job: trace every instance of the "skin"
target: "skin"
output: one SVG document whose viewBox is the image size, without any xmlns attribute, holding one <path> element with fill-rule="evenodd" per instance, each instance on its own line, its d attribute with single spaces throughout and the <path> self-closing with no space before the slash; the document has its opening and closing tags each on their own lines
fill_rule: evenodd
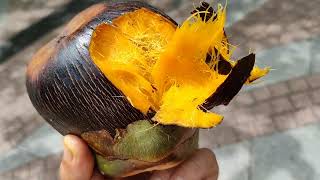
<svg viewBox="0 0 320 180">
<path fill-rule="evenodd" d="M 217 180 L 218 176 L 218 166 L 215 155 L 211 150 L 207 149 L 199 149 L 188 159 L 178 166 L 174 168 L 166 170 L 161 171 L 157 171 L 151 172 L 128 178 L 124 178 L 123 180 L 136 180 L 134 179 L 145 180 Z M 94 167 L 94 159 L 91 152 L 89 148 L 83 140 L 76 136 L 71 135 L 67 135 L 64 139 L 64 152 L 62 160 L 60 166 L 60 180 L 106 180 L 110 179 L 102 176 Z"/>
</svg>

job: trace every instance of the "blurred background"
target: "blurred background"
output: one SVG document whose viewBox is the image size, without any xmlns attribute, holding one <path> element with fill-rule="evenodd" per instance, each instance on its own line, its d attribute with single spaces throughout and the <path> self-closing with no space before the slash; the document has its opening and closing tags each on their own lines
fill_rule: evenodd
<svg viewBox="0 0 320 180">
<path fill-rule="evenodd" d="M 218 107 L 213 110 L 225 114 L 225 120 L 219 127 L 209 130 L 201 130 L 200 139 L 200 146 L 210 148 L 216 153 L 220 168 L 220 180 L 315 180 L 320 179 L 320 38 L 320 0 L 228 0 L 228 22 L 227 33 L 232 43 L 247 52 L 251 51 L 257 52 L 257 64 L 264 66 L 271 66 L 273 70 L 270 74 L 252 87 L 243 89 L 241 93 L 232 101 L 228 107 Z M 100 1 L 84 0 L 0 0 L 0 179 L 9 180 L 14 179 L 49 180 L 58 178 L 58 170 L 62 149 L 62 136 L 49 126 L 37 113 L 28 98 L 24 85 L 26 65 L 30 60 L 35 51 L 45 44 L 59 33 L 66 22 L 83 9 Z M 194 6 L 198 5 L 200 1 L 192 0 L 148 0 L 149 3 L 163 10 L 179 23 L 189 16 Z"/>
</svg>

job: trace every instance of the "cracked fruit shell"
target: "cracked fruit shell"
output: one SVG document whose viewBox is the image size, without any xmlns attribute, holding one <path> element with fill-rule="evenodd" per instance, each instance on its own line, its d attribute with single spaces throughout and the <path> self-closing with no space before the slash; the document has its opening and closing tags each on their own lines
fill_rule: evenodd
<svg viewBox="0 0 320 180">
<path fill-rule="evenodd" d="M 63 135 L 74 134 L 82 137 L 91 147 L 95 152 L 99 169 L 105 175 L 115 177 L 124 177 L 147 171 L 170 168 L 177 165 L 187 157 L 197 148 L 198 132 L 197 128 L 212 128 L 222 121 L 223 117 L 209 110 L 218 105 L 227 105 L 238 92 L 244 84 L 249 84 L 267 73 L 269 68 L 261 69 L 255 66 L 255 55 L 251 54 L 236 61 L 232 60 L 231 55 L 233 48 L 229 43 L 224 28 L 226 17 L 226 9 L 219 5 L 216 11 L 207 3 L 203 3 L 192 12 L 190 17 L 179 26 L 176 22 L 159 10 L 143 2 L 130 1 L 97 4 L 80 13 L 69 23 L 59 36 L 40 49 L 34 56 L 28 67 L 26 84 L 29 96 L 33 104 L 42 117 Z"/>
</svg>

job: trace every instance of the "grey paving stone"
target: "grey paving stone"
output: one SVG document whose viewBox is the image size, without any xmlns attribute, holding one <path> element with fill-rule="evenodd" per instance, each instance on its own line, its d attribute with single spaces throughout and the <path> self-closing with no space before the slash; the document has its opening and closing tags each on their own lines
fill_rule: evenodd
<svg viewBox="0 0 320 180">
<path fill-rule="evenodd" d="M 30 175 L 30 167 L 28 165 L 20 167 L 14 171 L 13 175 L 13 179 L 16 180 L 24 180 L 29 179 Z"/>
<path fill-rule="evenodd" d="M 319 88 L 320 86 L 320 74 L 315 74 L 313 75 L 312 75 L 308 77 L 307 76 L 307 81 L 312 88 Z"/>
<path fill-rule="evenodd" d="M 11 172 L 7 172 L 5 173 L 1 173 L 0 175 L 0 179 L 3 180 L 9 180 L 13 179 L 13 173 Z"/>
<path fill-rule="evenodd" d="M 275 126 L 271 117 L 267 115 L 264 115 L 260 114 L 255 116 L 254 127 L 256 129 L 257 135 L 258 136 L 270 134 L 275 132 L 276 130 Z"/>
<path fill-rule="evenodd" d="M 239 109 L 234 112 L 236 120 L 237 120 L 238 124 L 246 124 L 254 121 L 254 117 L 250 108 L 243 108 Z"/>
<path fill-rule="evenodd" d="M 237 135 L 233 127 L 225 125 L 223 125 L 223 124 L 219 126 L 210 130 L 202 130 L 199 137 L 203 139 L 202 145 L 208 145 L 208 147 L 213 148 L 211 147 L 216 147 L 220 145 L 231 144 L 236 142 L 237 140 Z M 214 139 L 209 137 L 215 137 Z"/>
<path fill-rule="evenodd" d="M 311 93 L 311 99 L 313 103 L 320 103 L 320 89 L 316 90 Z"/>
<path fill-rule="evenodd" d="M 287 84 L 285 83 L 278 83 L 268 86 L 269 90 L 270 90 L 271 94 L 273 97 L 278 96 L 284 95 L 290 92 L 290 91 Z"/>
<path fill-rule="evenodd" d="M 288 99 L 289 98 L 283 97 L 282 98 L 278 98 L 271 101 L 271 105 L 273 109 L 273 112 L 276 113 L 281 113 L 287 111 L 293 110 L 293 106 Z"/>
<path fill-rule="evenodd" d="M 44 180 L 44 176 L 47 172 L 48 173 L 45 168 L 45 160 L 41 159 L 37 159 L 33 161 L 29 164 L 30 168 L 30 179 L 39 180 Z"/>
<path fill-rule="evenodd" d="M 317 115 L 315 115 L 310 107 L 306 107 L 308 108 L 304 108 L 299 110 L 294 113 L 293 114 L 295 119 L 297 123 L 297 126 L 300 126 L 316 122 L 318 121 L 318 117 L 315 116 Z"/>
<path fill-rule="evenodd" d="M 236 105 L 241 107 L 243 106 L 247 106 L 252 105 L 255 101 L 251 93 L 249 92 L 243 92 L 245 93 L 241 93 L 236 96 L 234 100 Z"/>
<path fill-rule="evenodd" d="M 223 145 L 235 143 L 237 140 L 237 135 L 233 127 L 229 126 L 225 126 L 221 125 L 223 126 L 217 127 L 218 128 L 213 130 L 216 131 L 216 132 L 218 136 L 216 136 L 218 145 Z"/>
<path fill-rule="evenodd" d="M 46 160 L 45 162 L 46 166 L 46 167 L 48 170 L 53 169 L 57 169 L 59 167 L 61 159 L 62 159 L 62 153 L 61 153 L 54 155 L 50 155 Z"/>
<path fill-rule="evenodd" d="M 216 132 L 215 131 L 207 129 L 202 129 L 201 131 L 200 129 L 199 140 L 199 147 L 204 147 L 212 149 L 217 148 L 219 146 L 218 141 L 214 138 L 211 137 L 214 135 L 218 135 L 214 133 Z"/>
<path fill-rule="evenodd" d="M 312 110 L 315 116 L 317 117 L 318 121 L 320 121 L 320 105 L 315 105 L 311 107 Z"/>
<path fill-rule="evenodd" d="M 257 124 L 261 123 L 263 124 L 272 123 L 273 121 L 270 115 L 267 115 L 259 114 L 254 116 L 255 118 L 255 123 Z"/>
<path fill-rule="evenodd" d="M 222 114 L 224 117 L 222 124 L 224 125 L 231 126 L 235 126 L 239 123 L 238 122 L 236 118 L 236 114 L 233 112 L 225 112 L 227 113 L 222 113 Z"/>
<path fill-rule="evenodd" d="M 252 106 L 251 110 L 252 114 L 255 114 L 268 115 L 273 113 L 273 108 L 270 102 L 266 101 L 267 102 L 261 102 Z"/>
<path fill-rule="evenodd" d="M 2 152 L 5 152 L 9 150 L 14 147 L 14 143 L 13 143 L 9 141 L 4 137 L 0 137 L 1 149 Z"/>
<path fill-rule="evenodd" d="M 260 101 L 268 99 L 271 97 L 271 93 L 267 87 L 264 87 L 260 88 L 256 90 L 254 90 L 251 92 L 254 98 L 258 101 Z"/>
<path fill-rule="evenodd" d="M 316 39 L 312 41 L 310 52 L 312 61 L 311 62 L 311 73 L 320 73 L 320 52 L 319 54 L 320 48 L 320 40 L 318 39 Z"/>
<path fill-rule="evenodd" d="M 186 2 L 176 2 L 169 0 L 158 1 L 156 0 L 144 0 L 144 1 L 149 3 L 154 6 L 162 9 L 165 10 L 169 11 L 170 10 L 174 10 L 172 9 L 180 5 L 180 3 L 188 3 Z M 196 2 L 197 1 L 193 2 L 196 3 Z"/>
<path fill-rule="evenodd" d="M 297 127 L 297 122 L 294 115 L 293 116 L 292 112 L 288 112 L 290 113 L 286 113 L 279 115 L 273 117 L 273 120 L 275 127 L 276 128 L 281 131 L 289 129 L 292 129 Z"/>
<path fill-rule="evenodd" d="M 299 91 L 303 91 L 308 89 L 308 85 L 304 78 L 295 78 L 297 79 L 293 79 L 288 81 L 290 89 L 291 90 L 295 92 Z"/>
<path fill-rule="evenodd" d="M 275 123 L 269 122 L 261 123 L 260 121 L 259 123 L 255 123 L 254 126 L 256 130 L 256 136 L 268 135 L 273 133 L 276 132 L 276 128 L 274 124 Z"/>
<path fill-rule="evenodd" d="M 308 107 L 312 105 L 312 102 L 307 93 L 298 93 L 300 94 L 295 94 L 290 97 L 291 100 L 293 105 L 297 108 L 301 108 Z"/>
<path fill-rule="evenodd" d="M 228 106 L 221 105 L 216 107 L 215 107 L 210 111 L 223 114 L 225 113 L 229 113 L 232 109 L 232 107 L 228 105 Z"/>
<path fill-rule="evenodd" d="M 258 129 L 256 128 L 255 127 L 254 123 L 247 123 L 245 124 L 240 124 L 236 127 L 235 128 L 236 135 L 239 140 L 240 141 L 241 141 L 253 138 L 254 137 L 258 134 Z"/>
<path fill-rule="evenodd" d="M 252 155 L 250 151 L 251 145 L 251 143 L 247 141 L 243 141 L 245 142 L 238 143 L 234 145 L 228 145 L 220 148 L 212 149 L 215 152 L 216 156 L 219 166 L 219 180 L 249 180 L 249 168 L 251 164 L 251 157 Z"/>
<path fill-rule="evenodd" d="M 46 158 L 45 162 L 46 166 L 46 172 L 48 172 L 44 174 L 44 179 L 49 180 L 55 180 L 59 179 L 59 168 L 62 156 L 62 154 L 57 154 L 59 155 L 52 155 L 47 158 Z"/>
</svg>

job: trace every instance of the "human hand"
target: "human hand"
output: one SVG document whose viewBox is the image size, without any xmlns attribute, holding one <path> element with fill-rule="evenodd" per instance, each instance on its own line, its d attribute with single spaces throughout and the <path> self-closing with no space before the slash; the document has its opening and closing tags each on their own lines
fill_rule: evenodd
<svg viewBox="0 0 320 180">
<path fill-rule="evenodd" d="M 218 165 L 215 156 L 211 150 L 207 149 L 199 149 L 188 159 L 186 160 L 177 167 L 161 171 L 156 171 L 148 173 L 141 174 L 133 177 L 124 178 L 124 180 L 144 179 L 153 180 L 217 180 L 218 176 Z M 98 171 L 94 170 L 94 159 L 92 154 L 89 148 L 85 142 L 80 138 L 76 136 L 71 135 L 67 135 L 64 139 L 64 153 L 62 161 L 60 165 L 60 176 L 61 180 L 107 180 L 107 178 L 103 177 Z"/>
</svg>

